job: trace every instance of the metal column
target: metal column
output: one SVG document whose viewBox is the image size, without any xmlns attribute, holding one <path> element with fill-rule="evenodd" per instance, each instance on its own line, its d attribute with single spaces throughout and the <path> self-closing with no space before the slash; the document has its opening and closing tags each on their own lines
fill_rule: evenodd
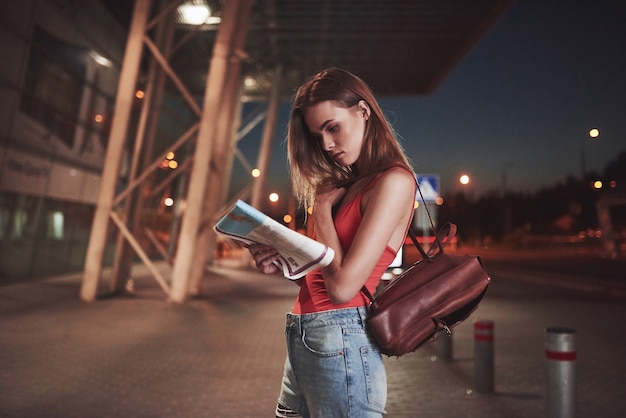
<svg viewBox="0 0 626 418">
<path fill-rule="evenodd" d="M 147 84 L 139 121 L 139 125 L 135 137 L 135 143 L 129 175 L 129 184 L 136 180 L 138 170 L 149 165 L 152 155 L 152 150 L 163 97 L 164 81 L 164 75 L 157 61 L 152 57 L 147 78 Z M 118 294 L 123 292 L 132 269 L 132 264 L 136 255 L 131 246 L 121 232 L 118 237 L 111 281 L 109 288 L 112 294 Z M 143 208 L 142 196 L 146 191 L 149 181 L 145 181 L 143 187 L 138 187 L 128 194 L 123 210 L 123 218 L 131 233 L 136 236 L 140 233 L 141 217 Z M 156 32 L 156 42 L 164 51 L 164 55 L 168 56 L 171 46 L 174 28 L 174 19 L 167 14 L 159 20 Z"/>
<path fill-rule="evenodd" d="M 80 294 L 81 300 L 92 301 L 96 298 L 102 267 L 102 263 L 107 240 L 108 227 L 116 185 L 118 180 L 120 163 L 127 132 L 141 57 L 143 44 L 142 40 L 152 0 L 137 0 L 135 6 L 118 87 L 113 118 L 101 181 L 97 204 L 89 240 L 85 262 L 85 269 Z"/>
<path fill-rule="evenodd" d="M 273 139 L 275 135 L 275 129 L 277 121 L 279 100 L 279 91 L 281 76 L 281 69 L 279 65 L 275 71 L 269 103 L 269 107 L 267 116 L 264 127 L 261 146 L 259 153 L 257 167 L 261 173 L 254 181 L 251 200 L 251 205 L 256 208 L 259 208 L 263 197 L 271 152 Z"/>
<path fill-rule="evenodd" d="M 194 156 L 194 162 L 187 196 L 187 205 L 184 214 L 172 276 L 172 289 L 169 301 L 181 303 L 185 301 L 188 291 L 188 286 L 198 233 L 201 223 L 205 197 L 205 182 L 207 181 L 213 143 L 216 139 L 216 125 L 220 107 L 222 103 L 224 91 L 224 85 L 229 67 L 228 62 L 232 55 L 239 50 L 232 45 L 239 31 L 247 33 L 249 19 L 253 0 L 230 0 L 224 3 L 223 16 L 215 44 L 208 75 L 201 120 L 198 135 L 198 141 Z"/>
<path fill-rule="evenodd" d="M 240 58 L 235 56 L 229 65 L 229 69 L 224 88 L 224 100 L 219 115 L 219 119 L 216 126 L 216 136 L 211 155 L 212 155 L 209 175 L 206 183 L 203 215 L 195 248 L 196 255 L 193 259 L 190 274 L 189 294 L 201 294 L 201 284 L 204 274 L 207 261 L 212 259 L 211 255 L 215 247 L 215 234 L 212 229 L 216 213 L 223 204 L 222 197 L 222 187 L 228 187 L 229 183 L 225 181 L 226 170 L 228 161 L 233 159 L 232 134 L 232 124 L 237 103 L 240 99 L 237 94 L 240 90 L 239 64 Z"/>
</svg>

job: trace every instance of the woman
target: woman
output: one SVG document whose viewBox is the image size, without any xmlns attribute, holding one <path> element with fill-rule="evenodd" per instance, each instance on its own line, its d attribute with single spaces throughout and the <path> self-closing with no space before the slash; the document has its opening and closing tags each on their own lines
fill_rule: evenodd
<svg viewBox="0 0 626 418">
<path fill-rule="evenodd" d="M 295 196 L 304 207 L 311 207 L 316 239 L 334 249 L 336 255 L 330 265 L 307 275 L 300 283 L 301 289 L 292 311 L 288 314 L 286 331 L 288 354 L 276 413 L 276 417 L 379 417 L 383 414 L 387 396 L 386 377 L 382 357 L 375 344 L 367 334 L 365 324 L 368 300 L 360 290 L 365 285 L 373 293 L 386 269 L 403 243 L 412 218 L 416 184 L 414 174 L 404 153 L 370 89 L 361 79 L 343 69 L 331 68 L 317 74 L 300 87 L 296 94 L 291 110 L 287 141 L 292 185 Z M 279 269 L 273 264 L 278 255 L 270 246 L 256 245 L 249 248 L 259 270 L 265 273 L 278 273 Z"/>
</svg>

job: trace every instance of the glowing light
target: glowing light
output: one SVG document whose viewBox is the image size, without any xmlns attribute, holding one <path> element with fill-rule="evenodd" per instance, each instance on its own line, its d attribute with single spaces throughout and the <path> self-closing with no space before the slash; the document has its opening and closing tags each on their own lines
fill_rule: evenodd
<svg viewBox="0 0 626 418">
<path fill-rule="evenodd" d="M 292 218 L 291 215 L 287 214 L 285 216 L 284 214 L 283 221 L 288 224 L 292 222 Z"/>
<path fill-rule="evenodd" d="M 593 187 L 596 189 L 600 189 L 604 186 L 603 185 L 602 181 L 598 180 L 597 180 L 593 183 Z"/>
<path fill-rule="evenodd" d="M 460 176 L 459 181 L 461 184 L 465 185 L 469 184 L 470 180 L 470 177 L 467 175 L 465 174 Z"/>
<path fill-rule="evenodd" d="M 279 199 L 279 194 L 274 192 L 273 192 L 269 194 L 269 200 L 272 202 L 277 202 Z"/>
<path fill-rule="evenodd" d="M 174 200 L 170 197 L 166 197 L 164 201 L 165 206 L 169 207 L 173 206 L 174 202 Z"/>
<path fill-rule="evenodd" d="M 63 239 L 64 235 L 64 214 L 59 211 L 55 211 L 49 215 L 48 236 L 55 239 Z"/>
<path fill-rule="evenodd" d="M 207 5 L 199 4 L 184 4 L 178 7 L 178 11 L 181 17 L 181 22 L 192 25 L 200 25 L 205 24 L 210 15 L 210 10 Z"/>
<path fill-rule="evenodd" d="M 594 128 L 589 131 L 589 135 L 590 137 L 595 139 L 595 138 L 599 137 L 600 134 L 599 129 L 595 128 Z"/>
<path fill-rule="evenodd" d="M 170 160 L 168 163 L 168 167 L 171 169 L 176 169 L 178 166 L 178 162 L 175 160 Z"/>
<path fill-rule="evenodd" d="M 144 91 L 140 90 L 137 90 L 135 94 L 136 98 L 140 99 L 144 98 L 145 94 Z"/>
<path fill-rule="evenodd" d="M 93 51 L 90 54 L 91 58 L 98 64 L 102 66 L 108 67 L 112 67 L 112 62 L 108 59 Z"/>
<path fill-rule="evenodd" d="M 261 174 L 259 169 L 256 168 L 251 171 L 251 175 L 256 178 L 260 176 L 260 174 Z"/>
<path fill-rule="evenodd" d="M 100 123 L 103 122 L 103 115 L 99 114 L 97 114 L 96 116 L 95 114 L 94 120 L 96 123 Z"/>
<path fill-rule="evenodd" d="M 166 158 L 166 159 L 171 160 L 173 160 L 175 156 L 174 152 L 171 151 L 167 153 Z"/>
<path fill-rule="evenodd" d="M 443 205 L 444 200 L 443 199 L 442 197 L 437 197 L 435 201 L 435 203 L 439 206 Z"/>
</svg>

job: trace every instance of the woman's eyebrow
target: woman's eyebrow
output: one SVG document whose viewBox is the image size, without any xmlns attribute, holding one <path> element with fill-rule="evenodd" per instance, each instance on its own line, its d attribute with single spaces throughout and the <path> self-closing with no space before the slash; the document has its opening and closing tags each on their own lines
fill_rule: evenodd
<svg viewBox="0 0 626 418">
<path fill-rule="evenodd" d="M 333 119 L 328 119 L 330 120 L 327 120 L 320 125 L 320 131 L 324 130 L 324 129 L 329 123 L 333 121 Z"/>
</svg>

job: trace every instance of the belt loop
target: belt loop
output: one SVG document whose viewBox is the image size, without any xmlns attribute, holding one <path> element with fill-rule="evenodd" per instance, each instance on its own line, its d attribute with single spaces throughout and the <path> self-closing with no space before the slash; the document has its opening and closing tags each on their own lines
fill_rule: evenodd
<svg viewBox="0 0 626 418">
<path fill-rule="evenodd" d="M 367 325 L 366 324 L 367 316 L 367 311 L 366 307 L 358 307 L 357 309 L 363 326 Z"/>
<path fill-rule="evenodd" d="M 297 314 L 290 313 L 288 314 L 290 322 L 296 326 L 298 331 L 301 336 L 303 333 L 303 327 L 301 317 L 301 315 Z"/>
</svg>

